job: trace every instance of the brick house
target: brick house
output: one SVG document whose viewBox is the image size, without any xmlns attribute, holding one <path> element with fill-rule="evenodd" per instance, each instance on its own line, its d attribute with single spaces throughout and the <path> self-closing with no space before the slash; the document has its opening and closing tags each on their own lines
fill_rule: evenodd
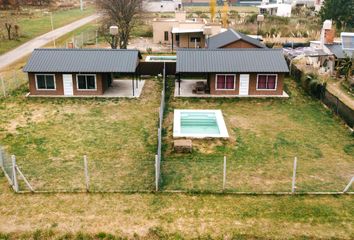
<svg viewBox="0 0 354 240">
<path fill-rule="evenodd" d="M 177 59 L 176 68 L 177 76 L 175 92 L 175 96 L 194 97 L 234 97 L 238 96 L 245 97 L 288 97 L 284 91 L 283 85 L 285 74 L 289 72 L 288 67 L 281 50 L 262 48 L 247 48 L 245 49 L 181 49 L 177 50 Z"/>
<path fill-rule="evenodd" d="M 129 80 L 119 83 L 117 87 L 114 91 L 119 94 L 120 88 L 127 83 L 132 86 L 131 92 L 134 97 L 136 91 L 136 87 L 139 83 L 138 76 L 136 70 L 141 58 L 140 52 L 136 50 L 90 49 L 35 49 L 30 58 L 23 71 L 28 73 L 29 85 L 29 96 L 63 96 L 67 97 L 78 96 L 103 96 L 109 90 L 111 93 L 114 86 L 113 74 L 123 74 L 129 76 Z"/>
</svg>

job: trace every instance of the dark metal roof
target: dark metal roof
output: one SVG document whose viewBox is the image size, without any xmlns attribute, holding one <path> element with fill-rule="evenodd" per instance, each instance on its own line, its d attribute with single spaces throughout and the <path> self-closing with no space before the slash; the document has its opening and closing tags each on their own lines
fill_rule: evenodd
<svg viewBox="0 0 354 240">
<path fill-rule="evenodd" d="M 220 72 L 239 73 L 264 73 L 289 72 L 287 64 L 281 50 L 262 48 L 252 48 L 248 49 L 212 49 L 214 50 L 206 49 L 177 49 L 177 58 L 176 73 L 216 73 Z"/>
<path fill-rule="evenodd" d="M 256 39 L 248 36 L 242 33 L 234 31 L 233 29 L 229 29 L 226 31 L 218 34 L 209 38 L 208 41 L 208 48 L 211 49 L 215 49 L 220 48 L 237 41 L 242 40 L 260 48 L 266 48 L 266 46 Z"/>
<path fill-rule="evenodd" d="M 351 56 L 351 55 L 350 51 L 344 51 L 342 47 L 342 44 L 325 44 L 326 47 L 334 54 L 336 58 L 341 59 L 342 59 L 346 58 L 346 54 L 347 56 Z"/>
<path fill-rule="evenodd" d="M 141 58 L 140 52 L 136 50 L 108 49 L 35 49 L 32 54 L 27 64 L 22 71 L 27 72 L 80 72 L 84 73 L 85 72 L 95 73 L 104 72 L 109 72 L 134 73 L 137 67 L 139 58 Z"/>
</svg>

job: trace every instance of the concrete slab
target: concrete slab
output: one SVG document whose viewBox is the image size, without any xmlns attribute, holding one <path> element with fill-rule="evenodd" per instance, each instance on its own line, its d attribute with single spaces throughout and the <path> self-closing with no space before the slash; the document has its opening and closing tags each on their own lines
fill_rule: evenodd
<svg viewBox="0 0 354 240">
<path fill-rule="evenodd" d="M 264 97 L 270 98 L 268 97 L 275 98 L 287 98 L 290 96 L 285 92 L 284 91 L 282 95 L 269 96 L 271 95 L 250 95 L 246 96 L 234 95 L 221 95 L 201 94 L 193 93 L 193 88 L 195 87 L 196 83 L 202 81 L 206 84 L 207 80 L 205 79 L 181 79 L 181 83 L 180 94 L 178 92 L 178 83 L 179 82 L 175 81 L 175 86 L 174 97 L 192 97 L 199 98 L 197 97 L 206 98 L 230 98 L 234 97 L 243 98 L 251 97 L 256 98 L 266 98 Z"/>
</svg>

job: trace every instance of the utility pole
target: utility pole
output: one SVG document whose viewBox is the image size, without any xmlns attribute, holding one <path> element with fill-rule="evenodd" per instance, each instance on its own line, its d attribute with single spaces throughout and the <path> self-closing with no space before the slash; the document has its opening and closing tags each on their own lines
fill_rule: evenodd
<svg viewBox="0 0 354 240">
<path fill-rule="evenodd" d="M 53 15 L 51 11 L 50 13 L 51 26 L 52 32 L 54 30 Z M 55 38 L 53 38 L 53 43 L 55 49 L 56 47 L 56 45 Z"/>
</svg>

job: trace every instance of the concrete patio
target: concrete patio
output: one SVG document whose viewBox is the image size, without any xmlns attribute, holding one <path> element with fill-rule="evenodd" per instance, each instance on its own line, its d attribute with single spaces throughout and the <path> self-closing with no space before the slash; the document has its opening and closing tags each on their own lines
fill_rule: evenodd
<svg viewBox="0 0 354 240">
<path fill-rule="evenodd" d="M 135 98 L 139 98 L 142 92 L 144 85 L 145 81 L 143 80 L 134 80 L 134 85 L 132 80 L 126 79 L 124 80 L 113 80 L 112 85 L 112 86 L 107 89 L 102 96 L 97 96 L 100 97 L 104 97 L 111 98 L 118 97 Z M 134 88 L 134 96 L 133 93 L 133 86 Z"/>
<path fill-rule="evenodd" d="M 259 95 L 250 95 L 246 96 L 234 95 L 213 95 L 206 93 L 193 93 L 193 89 L 195 88 L 196 83 L 202 81 L 206 84 L 208 80 L 204 79 L 181 79 L 180 88 L 180 93 L 179 90 L 179 85 L 176 79 L 175 84 L 174 98 L 175 97 L 196 97 L 207 98 L 234 97 L 238 97 L 242 98 L 247 97 L 256 97 L 260 98 L 269 97 L 283 98 L 287 98 L 290 96 L 285 92 L 280 96 Z"/>
</svg>

